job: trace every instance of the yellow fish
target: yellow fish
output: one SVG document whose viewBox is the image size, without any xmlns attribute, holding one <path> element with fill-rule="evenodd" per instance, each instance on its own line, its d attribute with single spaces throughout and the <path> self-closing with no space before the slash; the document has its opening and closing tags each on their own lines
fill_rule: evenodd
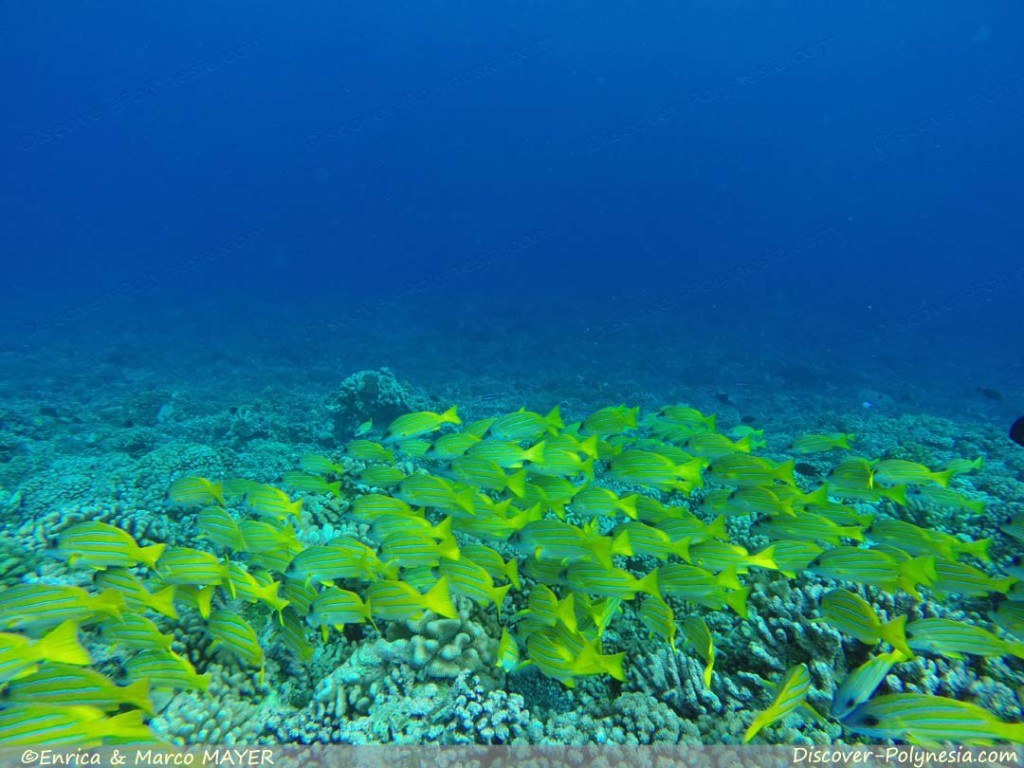
<svg viewBox="0 0 1024 768">
<path fill-rule="evenodd" d="M 800 664 L 789 669 L 779 685 L 773 702 L 767 709 L 759 713 L 745 732 L 744 742 L 750 742 L 758 732 L 768 725 L 787 716 L 803 703 L 810 689 L 811 681 L 809 671 L 806 664 Z"/>
<path fill-rule="evenodd" d="M 392 442 L 406 440 L 437 431 L 446 423 L 458 425 L 462 423 L 457 411 L 457 406 L 453 406 L 443 413 L 437 413 L 426 411 L 411 413 L 399 417 L 392 422 L 387 429 L 384 442 Z"/>
<path fill-rule="evenodd" d="M 102 570 L 110 566 L 123 567 L 130 567 L 140 563 L 150 568 L 154 567 L 167 544 L 157 544 L 141 548 L 133 537 L 122 529 L 100 522 L 82 522 L 63 531 L 58 538 L 58 553 L 67 557 L 71 565 L 81 562 L 91 567 Z"/>
</svg>

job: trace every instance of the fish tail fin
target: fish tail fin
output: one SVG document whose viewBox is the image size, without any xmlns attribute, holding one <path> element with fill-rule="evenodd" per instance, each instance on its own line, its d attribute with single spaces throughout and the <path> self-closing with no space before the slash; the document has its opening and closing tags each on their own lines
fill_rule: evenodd
<svg viewBox="0 0 1024 768">
<path fill-rule="evenodd" d="M 750 435 L 746 435 L 739 440 L 735 441 L 734 448 L 739 451 L 745 453 L 750 453 L 752 448 Z"/>
<path fill-rule="evenodd" d="M 223 566 L 223 569 L 221 575 L 221 585 L 222 587 L 226 585 L 233 600 L 237 597 L 235 583 L 231 577 L 230 566 L 230 561 L 226 561 Z"/>
<path fill-rule="evenodd" d="M 690 554 L 690 546 L 692 541 L 692 537 L 687 537 L 674 542 L 672 546 L 672 553 L 679 557 L 684 561 L 688 563 L 692 563 L 692 558 Z"/>
<path fill-rule="evenodd" d="M 774 473 L 776 478 L 789 485 L 796 487 L 795 469 L 796 459 L 791 459 L 777 466 Z"/>
<path fill-rule="evenodd" d="M 463 491 L 455 494 L 452 498 L 456 506 L 471 515 L 475 514 L 475 510 L 476 492 L 472 487 Z"/>
<path fill-rule="evenodd" d="M 102 737 L 116 737 L 119 742 L 130 741 L 150 742 L 157 740 L 155 735 L 143 721 L 144 713 L 141 709 L 136 709 L 90 724 L 90 730 L 94 729 L 93 733 Z"/>
<path fill-rule="evenodd" d="M 744 743 L 749 743 L 757 734 L 760 730 L 772 721 L 772 716 L 771 711 L 767 710 L 759 713 L 754 719 L 751 724 L 744 733 Z"/>
<path fill-rule="evenodd" d="M 950 481 L 955 475 L 955 470 L 944 470 L 946 471 L 936 472 L 932 474 L 933 479 L 943 488 L 948 488 Z"/>
<path fill-rule="evenodd" d="M 547 430 L 552 434 L 557 434 L 558 430 L 563 429 L 565 425 L 560 412 L 560 405 L 556 405 L 552 409 L 544 418 Z"/>
<path fill-rule="evenodd" d="M 694 487 L 703 487 L 703 476 L 702 474 L 705 463 L 704 459 L 695 458 L 678 465 L 675 469 L 675 476 L 686 482 Z"/>
<path fill-rule="evenodd" d="M 610 655 L 599 655 L 598 660 L 602 669 L 614 679 L 624 683 L 626 679 L 623 666 L 625 651 Z"/>
<path fill-rule="evenodd" d="M 708 660 L 703 671 L 703 680 L 706 689 L 710 690 L 712 681 L 714 662 L 713 656 L 710 660 Z"/>
<path fill-rule="evenodd" d="M 743 618 L 748 618 L 747 600 L 751 590 L 750 586 L 745 586 L 740 589 L 726 592 L 723 599 L 725 603 Z"/>
<path fill-rule="evenodd" d="M 934 582 L 937 577 L 936 566 L 936 557 L 933 555 L 921 555 L 903 563 L 903 570 L 906 575 L 913 579 L 914 585 L 923 584 L 928 587 Z"/>
<path fill-rule="evenodd" d="M 547 500 L 548 507 L 555 515 L 559 520 L 564 521 L 566 519 L 565 502 L 558 500 Z"/>
<path fill-rule="evenodd" d="M 545 442 L 541 441 L 527 449 L 522 456 L 523 460 L 536 464 L 543 465 L 544 461 L 545 446 Z"/>
<path fill-rule="evenodd" d="M 275 596 L 275 602 L 272 603 L 268 603 L 269 607 L 276 611 L 279 624 L 280 626 L 284 627 L 283 610 L 291 604 L 291 601 Z"/>
<path fill-rule="evenodd" d="M 490 595 L 496 607 L 498 617 L 500 620 L 501 612 L 501 608 L 507 594 L 513 585 L 507 584 L 502 586 L 493 588 Z"/>
<path fill-rule="evenodd" d="M 95 597 L 95 601 L 93 604 L 94 609 L 99 612 L 104 613 L 115 618 L 120 618 L 122 610 L 125 604 L 123 595 L 115 589 L 111 588 L 105 590 Z"/>
<path fill-rule="evenodd" d="M 733 566 L 719 573 L 716 579 L 717 584 L 725 589 L 732 590 L 740 590 L 743 585 L 739 582 L 737 568 Z"/>
<path fill-rule="evenodd" d="M 535 522 L 542 519 L 544 510 L 542 504 L 538 502 L 524 512 L 524 519 L 526 523 L 531 522 Z M 563 518 L 564 516 L 564 504 L 563 506 Z"/>
<path fill-rule="evenodd" d="M 451 516 L 447 516 L 439 523 L 432 527 L 431 534 L 432 537 L 440 541 L 448 540 L 452 535 L 452 528 L 453 520 Z"/>
<path fill-rule="evenodd" d="M 505 576 L 517 590 L 521 590 L 522 588 L 521 580 L 519 574 L 519 562 L 517 558 L 514 557 L 510 558 L 505 567 Z"/>
<path fill-rule="evenodd" d="M 1024 743 L 1024 723 L 1004 723 L 996 727 L 995 731 L 999 738 L 1014 744 L 1019 744 Z"/>
<path fill-rule="evenodd" d="M 175 585 L 170 585 L 154 593 L 153 593 L 147 602 L 148 607 L 159 613 L 172 619 L 178 619 L 178 614 L 174 604 L 176 589 Z"/>
<path fill-rule="evenodd" d="M 33 651 L 39 658 L 53 662 L 75 665 L 88 665 L 92 663 L 89 655 L 78 639 L 78 623 L 72 620 L 66 620 L 49 632 L 35 644 Z"/>
<path fill-rule="evenodd" d="M 726 514 L 721 514 L 706 526 L 707 533 L 713 538 L 723 541 L 728 541 L 729 538 L 726 523 Z"/>
<path fill-rule="evenodd" d="M 129 704 L 139 709 L 148 714 L 152 715 L 154 712 L 153 704 L 150 698 L 150 684 L 148 678 L 143 678 L 122 688 L 121 694 L 124 698 L 125 703 Z"/>
<path fill-rule="evenodd" d="M 759 567 L 771 570 L 778 570 L 779 568 L 774 559 L 775 550 L 775 546 L 773 545 L 753 555 L 750 555 L 747 561 L 748 565 Z"/>
<path fill-rule="evenodd" d="M 619 509 L 628 517 L 634 521 L 638 519 L 637 502 L 639 497 L 635 494 L 619 499 Z"/>
<path fill-rule="evenodd" d="M 611 550 L 612 554 L 630 557 L 634 555 L 634 551 L 628 535 L 628 531 L 624 530 L 612 539 Z"/>
<path fill-rule="evenodd" d="M 451 599 L 449 583 L 447 577 L 442 577 L 428 592 L 423 595 L 423 606 L 445 618 L 454 619 L 458 617 L 458 613 Z"/>
<path fill-rule="evenodd" d="M 462 421 L 458 414 L 457 405 L 453 405 L 440 416 L 440 421 L 443 423 L 450 423 L 458 425 L 462 423 Z"/>
<path fill-rule="evenodd" d="M 523 469 L 511 475 L 507 476 L 506 481 L 506 486 L 516 497 L 521 498 L 525 497 L 526 491 L 527 471 Z"/>
<path fill-rule="evenodd" d="M 657 567 L 640 580 L 638 592 L 644 592 L 657 598 L 661 599 L 660 589 L 658 583 L 658 569 Z"/>
<path fill-rule="evenodd" d="M 890 645 L 908 659 L 914 659 L 914 652 L 909 648 L 905 630 L 907 619 L 907 615 L 901 615 L 881 625 L 879 632 L 879 637 Z"/>
<path fill-rule="evenodd" d="M 224 490 L 222 480 L 215 483 L 210 483 L 209 487 L 209 491 L 221 507 L 225 506 Z"/>
<path fill-rule="evenodd" d="M 557 619 L 561 621 L 565 627 L 574 633 L 578 631 L 578 626 L 575 609 L 575 596 L 571 593 L 559 603 L 555 613 Z"/>
<path fill-rule="evenodd" d="M 453 535 L 449 533 L 438 545 L 437 551 L 439 555 L 453 561 L 457 561 L 461 559 L 461 553 L 459 549 L 457 541 Z"/>
<path fill-rule="evenodd" d="M 861 528 L 854 526 L 841 526 L 838 531 L 839 535 L 843 537 L 852 539 L 859 542 L 863 542 L 865 538 L 864 534 Z"/>
<path fill-rule="evenodd" d="M 145 565 L 150 568 L 155 568 L 157 562 L 167 546 L 165 543 L 157 544 L 140 548 L 139 553 L 139 560 Z"/>
<path fill-rule="evenodd" d="M 215 590 L 211 586 L 196 590 L 194 594 L 195 603 L 200 615 L 204 620 L 209 618 L 211 611 L 213 594 Z"/>
<path fill-rule="evenodd" d="M 999 593 L 1006 594 L 1019 580 L 1014 577 L 1009 576 L 1004 578 L 995 580 L 994 585 L 994 591 Z"/>
<path fill-rule="evenodd" d="M 829 503 L 828 485 L 823 484 L 814 491 L 806 496 L 804 500 L 804 506 L 823 506 Z"/>
<path fill-rule="evenodd" d="M 891 501 L 900 506 L 905 507 L 909 506 L 909 503 L 907 495 L 907 485 L 898 485 L 884 490 L 883 495 Z"/>
<path fill-rule="evenodd" d="M 974 541 L 962 547 L 962 551 L 986 562 L 991 562 L 988 550 L 993 540 L 989 537 Z"/>
<path fill-rule="evenodd" d="M 279 583 L 272 581 L 262 586 L 256 591 L 258 600 L 277 612 L 279 622 L 283 627 L 283 618 L 282 611 L 291 602 L 279 596 L 278 591 L 280 587 Z"/>
<path fill-rule="evenodd" d="M 599 454 L 598 439 L 596 435 L 591 435 L 584 440 L 579 442 L 579 450 L 589 458 L 596 459 Z"/>
<path fill-rule="evenodd" d="M 334 496 L 339 498 L 342 496 L 341 489 L 342 482 L 340 480 L 326 484 L 326 490 Z"/>
<path fill-rule="evenodd" d="M 1024 659 L 1024 642 L 1016 641 L 1011 641 L 1006 643 L 1006 652 L 1016 657 Z"/>
<path fill-rule="evenodd" d="M 594 464 L 595 460 L 593 456 L 588 456 L 588 458 L 581 463 L 580 468 L 581 472 L 592 482 L 594 479 Z"/>
</svg>

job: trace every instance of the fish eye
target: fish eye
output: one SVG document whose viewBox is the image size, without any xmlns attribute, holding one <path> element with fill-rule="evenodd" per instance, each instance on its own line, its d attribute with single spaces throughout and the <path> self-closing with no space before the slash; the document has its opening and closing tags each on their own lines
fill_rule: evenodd
<svg viewBox="0 0 1024 768">
<path fill-rule="evenodd" d="M 864 719 L 864 724 L 870 727 L 873 727 L 879 725 L 880 721 L 876 716 L 871 715 L 867 715 Z"/>
</svg>

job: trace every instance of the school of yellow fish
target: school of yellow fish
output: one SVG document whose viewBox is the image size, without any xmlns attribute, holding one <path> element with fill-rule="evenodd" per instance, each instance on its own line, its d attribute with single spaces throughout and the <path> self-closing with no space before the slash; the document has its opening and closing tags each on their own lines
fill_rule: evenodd
<svg viewBox="0 0 1024 768">
<path fill-rule="evenodd" d="M 462 596 L 505 619 L 495 665 L 512 675 L 529 666 L 571 688 L 582 676 L 605 675 L 624 681 L 625 652 L 607 653 L 601 639 L 610 623 L 634 617 L 657 639 L 692 650 L 704 663 L 704 684 L 713 685 L 716 643 L 700 609 L 748 615 L 746 575 L 753 569 L 776 571 L 790 579 L 807 570 L 823 578 L 913 596 L 1004 596 L 992 614 L 993 630 L 947 619 L 881 620 L 866 599 L 840 585 L 823 596 L 820 619 L 865 644 L 890 646 L 841 680 L 827 716 L 868 740 L 892 738 L 917 744 L 1023 742 L 1024 724 L 1006 722 L 972 703 L 908 693 L 874 695 L 891 668 L 922 654 L 1024 657 L 1024 571 L 1018 557 L 994 576 L 987 540 L 971 541 L 899 519 L 910 494 L 978 515 L 980 503 L 949 488 L 951 477 L 982 468 L 982 460 L 958 459 L 937 470 L 907 461 L 842 457 L 816 489 L 800 490 L 791 460 L 779 464 L 753 453 L 766 445 L 761 432 L 743 425 L 721 434 L 714 417 L 678 404 L 641 417 L 638 408 L 608 407 L 566 426 L 557 407 L 545 415 L 524 409 L 464 425 L 456 409 L 401 415 L 376 442 L 367 422 L 337 457 L 306 456 L 274 486 L 247 479 L 178 478 L 169 489 L 169 504 L 195 517 L 196 547 L 138 544 L 127 532 L 103 523 L 86 521 L 61 531 L 55 552 L 71 567 L 93 569 L 91 588 L 26 581 L 0 591 L 0 745 L 87 745 L 154 740 L 145 719 L 153 713 L 152 691 L 205 690 L 211 680 L 181 655 L 151 617 L 176 620 L 182 607 L 198 611 L 215 646 L 264 677 L 263 625 L 305 662 L 344 625 L 407 620 L 429 611 L 451 619 L 458 615 L 453 595 Z M 812 684 L 806 664 L 799 664 L 778 680 L 772 704 L 753 718 L 744 740 L 797 711 L 821 718 L 804 700 Z M 310 523 L 302 505 L 306 495 L 320 496 L 360 533 L 313 546 L 304 543 Z M 127 680 L 116 681 L 96 671 L 80 636 L 85 632 L 123 651 Z M 797 438 L 787 453 L 802 455 L 852 451 L 853 434 L 812 434 Z M 744 515 L 770 544 L 756 553 L 730 541 L 727 520 Z M 1002 527 L 1009 538 L 1024 542 L 1024 519 Z M 514 589 L 520 611 L 502 610 Z"/>
</svg>

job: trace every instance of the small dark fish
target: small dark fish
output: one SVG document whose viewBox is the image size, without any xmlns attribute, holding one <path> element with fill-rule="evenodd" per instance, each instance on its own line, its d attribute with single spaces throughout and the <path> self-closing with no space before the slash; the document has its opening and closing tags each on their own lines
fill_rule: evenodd
<svg viewBox="0 0 1024 768">
<path fill-rule="evenodd" d="M 1010 429 L 1009 436 L 1015 443 L 1021 446 L 1024 446 L 1024 415 L 1016 420 Z"/>
<path fill-rule="evenodd" d="M 720 392 L 715 394 L 716 400 L 725 405 L 732 405 L 733 403 L 728 393 Z"/>
<path fill-rule="evenodd" d="M 747 415 L 741 418 L 741 422 L 744 424 L 751 424 L 757 421 L 756 417 Z"/>
<path fill-rule="evenodd" d="M 815 466 L 805 462 L 797 462 L 794 467 L 795 472 L 806 477 L 816 477 L 820 475 L 819 471 Z"/>
<path fill-rule="evenodd" d="M 1005 398 L 1001 391 L 995 389 L 983 387 L 978 387 L 976 391 L 988 399 L 996 401 L 1001 401 Z"/>
</svg>

